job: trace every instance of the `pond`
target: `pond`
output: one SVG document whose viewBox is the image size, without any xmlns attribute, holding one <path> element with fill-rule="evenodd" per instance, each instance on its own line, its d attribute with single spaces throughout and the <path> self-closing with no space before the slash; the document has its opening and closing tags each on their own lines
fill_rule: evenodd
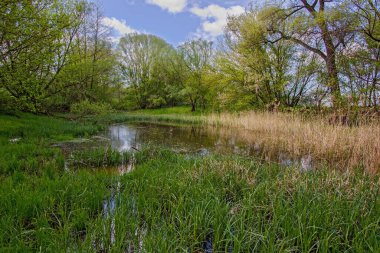
<svg viewBox="0 0 380 253">
<path fill-rule="evenodd" d="M 239 139 L 232 131 L 230 136 L 223 135 L 218 131 L 210 131 L 209 128 L 197 126 L 173 125 L 169 125 L 146 123 L 127 123 L 129 124 L 114 125 L 109 128 L 107 136 L 110 140 L 112 148 L 119 151 L 124 151 L 136 149 L 140 149 L 145 145 L 158 146 L 182 153 L 190 153 L 204 155 L 213 153 L 224 154 L 229 154 L 252 155 L 257 153 L 258 148 Z"/>
<path fill-rule="evenodd" d="M 296 157 L 292 157 L 286 153 L 279 150 L 266 150 L 261 143 L 256 142 L 255 136 L 258 134 L 248 130 L 238 129 L 230 129 L 206 126 L 194 125 L 177 125 L 136 122 L 129 122 L 122 124 L 112 125 L 103 133 L 88 139 L 80 139 L 56 145 L 61 147 L 67 158 L 74 151 L 94 148 L 111 146 L 112 149 L 120 152 L 141 150 L 145 146 L 150 146 L 168 149 L 178 153 L 203 156 L 215 154 L 230 155 L 238 155 L 248 157 L 253 157 L 258 160 L 278 163 L 286 167 L 296 167 L 303 171 L 308 171 L 312 169 L 312 160 L 310 156 Z"/>
<path fill-rule="evenodd" d="M 307 156 L 299 158 L 293 158 L 285 153 L 281 152 L 270 153 L 265 151 L 259 143 L 255 143 L 252 139 L 246 137 L 254 134 L 248 130 L 225 129 L 221 128 L 192 125 L 174 125 L 147 123 L 127 123 L 110 126 L 106 135 L 110 142 L 112 148 L 119 151 L 138 150 L 146 145 L 162 147 L 180 153 L 192 154 L 204 156 L 211 154 L 220 154 L 227 155 L 234 154 L 279 163 L 285 166 L 293 166 L 300 167 L 301 170 L 310 170 L 312 166 L 311 157 Z"/>
</svg>

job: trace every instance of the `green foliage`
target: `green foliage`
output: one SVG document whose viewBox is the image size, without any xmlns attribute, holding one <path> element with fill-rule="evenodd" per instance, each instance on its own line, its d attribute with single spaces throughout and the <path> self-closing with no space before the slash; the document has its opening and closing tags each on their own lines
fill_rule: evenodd
<svg viewBox="0 0 380 253">
<path fill-rule="evenodd" d="M 9 92 L 7 90 L 3 89 L 0 86 L 0 111 L 2 112 L 6 112 L 13 111 L 16 109 L 18 109 L 18 105 L 16 100 L 14 97 L 10 96 Z"/>
<path fill-rule="evenodd" d="M 285 40 L 274 42 L 276 39 L 266 27 L 269 20 L 278 14 L 278 9 L 273 7 L 263 8 L 264 9 L 253 10 L 238 17 L 234 17 L 229 20 L 225 43 L 227 44 L 228 48 L 219 54 L 216 61 L 216 75 L 215 79 L 219 80 L 218 89 L 217 101 L 216 105 L 223 109 L 228 108 L 234 110 L 245 109 L 251 107 L 266 108 L 270 109 L 279 105 L 286 106 L 296 106 L 301 102 L 301 98 L 306 95 L 307 87 L 313 79 L 317 69 L 314 57 L 308 57 L 309 54 Z M 285 22 L 282 26 L 286 26 Z"/>
<path fill-rule="evenodd" d="M 175 48 L 163 39 L 153 35 L 143 34 L 130 34 L 123 36 L 117 48 L 111 43 L 109 30 L 99 5 L 87 0 L 39 0 L 35 1 L 19 0 L 4 0 L 0 6 L 0 46 L 0 106 L 3 111 L 23 110 L 38 113 L 67 112 L 75 104 L 85 100 L 108 104 L 119 110 L 147 109 L 190 104 L 193 110 L 230 110 L 235 111 L 255 108 L 276 110 L 280 107 L 315 106 L 319 109 L 323 106 L 352 107 L 366 106 L 378 108 L 380 89 L 379 44 L 380 24 L 379 1 L 368 0 L 316 1 L 313 5 L 305 1 L 298 4 L 293 1 L 271 2 L 254 5 L 242 15 L 229 17 L 223 40 L 215 48 L 210 41 L 202 39 L 189 40 Z"/>
<path fill-rule="evenodd" d="M 121 85 L 116 54 L 111 43 L 108 38 L 109 33 L 108 28 L 103 25 L 103 17 L 99 6 L 90 2 L 85 5 L 84 15 L 81 26 L 79 28 L 79 33 L 75 38 L 71 47 L 71 51 L 69 58 L 72 63 L 65 68 L 63 72 L 61 81 L 64 82 L 64 88 L 59 92 L 60 96 L 55 97 L 49 101 L 53 106 L 57 105 L 66 109 L 70 108 L 71 104 L 80 102 L 87 99 L 93 101 L 110 103 L 120 90 Z"/>
<path fill-rule="evenodd" d="M 0 37 L 1 50 L 0 65 L 0 90 L 6 90 L 7 104 L 17 101 L 17 109 L 33 112 L 47 112 L 48 110 L 67 109 L 71 103 L 90 97 L 94 99 L 105 99 L 111 81 L 115 83 L 114 73 L 115 59 L 111 50 L 111 46 L 104 37 L 101 25 L 101 17 L 97 8 L 95 12 L 93 6 L 85 1 L 59 0 L 49 1 L 45 0 L 31 1 L 20 0 L 16 1 L 2 1 L 0 15 L 1 22 Z M 95 15 L 95 20 L 90 19 Z"/>
<path fill-rule="evenodd" d="M 83 116 L 90 115 L 103 115 L 112 112 L 112 108 L 109 104 L 100 102 L 91 102 L 88 100 L 83 100 L 83 101 L 71 105 L 71 113 L 72 113 Z"/>
<path fill-rule="evenodd" d="M 0 31 L 1 35 L 2 55 L 0 62 L 0 85 L 8 91 L 11 96 L 15 98 L 22 109 L 34 112 L 43 110 L 43 101 L 53 93 L 55 89 L 56 79 L 58 79 L 63 68 L 67 63 L 68 47 L 75 32 L 79 24 L 78 19 L 80 12 L 80 8 L 75 3 L 68 1 L 50 1 L 40 0 L 35 2 L 29 1 L 7 1 L 1 5 L 1 18 L 3 27 Z"/>
<path fill-rule="evenodd" d="M 205 77 L 210 70 L 212 54 L 212 43 L 205 40 L 199 39 L 186 42 L 179 47 L 179 51 L 182 63 L 185 67 L 186 72 L 182 73 L 186 78 L 183 84 L 183 89 L 179 92 L 183 97 L 189 101 L 192 107 L 192 111 L 195 111 L 197 106 L 201 105 L 204 110 L 207 104 L 206 98 L 209 88 Z"/>
<path fill-rule="evenodd" d="M 122 73 L 128 86 L 126 98 L 127 108 L 154 108 L 166 105 L 169 100 L 170 94 L 169 95 L 170 87 L 177 84 L 173 78 L 168 72 L 170 60 L 175 54 L 175 50 L 166 42 L 162 39 L 152 35 L 136 34 L 129 34 L 121 39 L 119 45 L 119 49 L 121 53 Z"/>
</svg>

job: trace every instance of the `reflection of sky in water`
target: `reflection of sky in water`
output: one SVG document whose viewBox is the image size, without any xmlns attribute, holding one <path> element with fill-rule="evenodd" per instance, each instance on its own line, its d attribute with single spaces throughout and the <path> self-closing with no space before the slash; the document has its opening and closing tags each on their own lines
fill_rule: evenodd
<svg viewBox="0 0 380 253">
<path fill-rule="evenodd" d="M 132 147 L 136 147 L 137 132 L 136 128 L 125 126 L 127 125 L 119 125 L 117 126 L 111 126 L 109 130 L 112 148 L 119 151 L 119 152 L 124 151 L 126 151 L 132 149 Z"/>
<path fill-rule="evenodd" d="M 147 144 L 173 149 L 180 152 L 185 152 L 196 153 L 200 155 L 207 155 L 211 153 L 230 154 L 237 154 L 246 156 L 267 157 L 260 144 L 247 141 L 244 137 L 240 136 L 233 130 L 223 134 L 219 130 L 215 129 L 211 131 L 207 128 L 188 126 L 172 126 L 155 124 L 141 123 L 129 123 L 122 125 L 114 125 L 109 128 L 109 136 L 112 148 L 120 152 L 130 150 L 134 148 L 138 149 Z M 275 160 L 285 166 L 296 166 L 306 171 L 311 169 L 312 160 L 310 156 L 306 156 L 296 160 L 285 153 L 281 152 L 275 157 L 270 157 L 264 160 Z M 248 135 L 253 133 L 247 133 Z"/>
</svg>

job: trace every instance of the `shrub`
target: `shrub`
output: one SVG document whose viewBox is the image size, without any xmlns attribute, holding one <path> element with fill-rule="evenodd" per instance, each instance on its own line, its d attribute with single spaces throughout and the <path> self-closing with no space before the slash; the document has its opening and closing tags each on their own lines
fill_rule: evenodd
<svg viewBox="0 0 380 253">
<path fill-rule="evenodd" d="M 87 100 L 83 100 L 82 102 L 76 103 L 71 106 L 71 113 L 77 114 L 80 115 L 97 115 L 106 114 L 112 111 L 112 108 L 110 104 L 99 102 L 91 102 Z"/>
</svg>

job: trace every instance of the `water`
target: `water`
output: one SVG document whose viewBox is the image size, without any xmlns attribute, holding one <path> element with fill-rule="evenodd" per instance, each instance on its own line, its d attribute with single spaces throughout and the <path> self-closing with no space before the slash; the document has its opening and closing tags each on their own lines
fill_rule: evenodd
<svg viewBox="0 0 380 253">
<path fill-rule="evenodd" d="M 210 132 L 209 129 L 195 126 L 175 126 L 145 123 L 128 123 L 130 124 L 114 125 L 109 128 L 108 137 L 111 141 L 111 145 L 115 150 L 122 151 L 141 149 L 142 146 L 147 145 L 157 146 L 170 149 L 180 153 L 192 153 L 204 156 L 214 153 L 227 154 L 232 154 L 251 155 L 255 152 L 255 148 L 251 145 L 247 145 L 247 143 L 238 140 L 234 134 L 228 138 L 219 134 L 216 132 Z"/>
<path fill-rule="evenodd" d="M 146 145 L 165 148 L 178 153 L 190 154 L 202 156 L 207 156 L 211 154 L 220 154 L 227 155 L 234 154 L 249 157 L 251 157 L 268 162 L 276 162 L 286 167 L 296 167 L 305 172 L 309 171 L 313 169 L 313 163 L 312 158 L 309 154 L 302 157 L 293 157 L 286 153 L 281 151 L 266 150 L 260 142 L 257 142 L 255 137 L 259 133 L 254 133 L 248 130 L 240 130 L 209 127 L 182 125 L 169 125 L 149 123 L 127 123 L 110 126 L 101 136 L 95 136 L 89 139 L 80 139 L 68 142 L 56 144 L 55 146 L 62 148 L 68 162 L 70 160 L 71 154 L 74 150 L 84 150 L 99 147 L 104 147 L 111 146 L 111 148 L 119 152 L 132 151 L 137 151 L 142 149 Z M 135 166 L 133 162 L 126 164 L 124 162 L 117 168 L 120 175 L 131 172 Z M 65 163 L 65 170 L 69 171 L 70 168 L 69 163 Z"/>
<path fill-rule="evenodd" d="M 295 158 L 283 152 L 271 153 L 266 152 L 259 143 L 252 142 L 253 133 L 247 130 L 241 130 L 237 131 L 233 129 L 228 130 L 208 127 L 181 125 L 169 125 L 146 123 L 129 123 L 111 126 L 106 134 L 107 137 L 110 141 L 112 148 L 121 152 L 131 150 L 139 150 L 145 145 L 149 145 L 167 148 L 179 153 L 196 154 L 202 156 L 206 156 L 210 154 L 235 154 L 250 157 L 255 157 L 267 161 L 277 162 L 286 167 L 297 167 L 302 171 L 308 171 L 312 169 L 312 159 L 309 155 L 299 158 Z"/>
</svg>

